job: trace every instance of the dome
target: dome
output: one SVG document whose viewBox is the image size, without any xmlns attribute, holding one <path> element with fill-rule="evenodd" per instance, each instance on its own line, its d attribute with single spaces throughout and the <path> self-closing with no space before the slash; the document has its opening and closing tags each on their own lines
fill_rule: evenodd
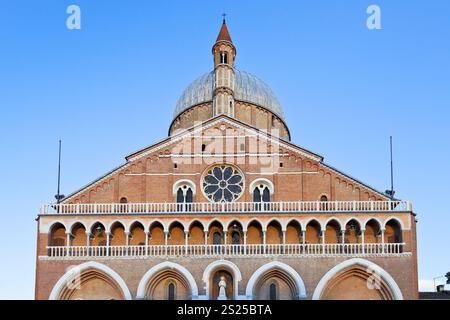
<svg viewBox="0 0 450 320">
<path fill-rule="evenodd" d="M 249 102 L 265 108 L 272 112 L 285 121 L 284 112 L 279 102 L 274 93 L 268 85 L 255 76 L 244 71 L 235 70 L 235 79 L 234 98 L 239 101 Z M 213 97 L 213 92 L 214 76 L 212 71 L 201 76 L 192 82 L 183 92 L 177 103 L 174 114 L 174 119 L 183 112 L 193 106 L 205 102 L 212 101 Z"/>
</svg>

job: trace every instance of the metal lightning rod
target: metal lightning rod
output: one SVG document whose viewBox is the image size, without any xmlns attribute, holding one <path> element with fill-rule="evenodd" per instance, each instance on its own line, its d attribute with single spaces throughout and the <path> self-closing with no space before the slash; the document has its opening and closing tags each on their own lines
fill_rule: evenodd
<svg viewBox="0 0 450 320">
<path fill-rule="evenodd" d="M 391 200 L 395 199 L 394 198 L 395 193 L 394 188 L 394 181 L 393 162 L 393 140 L 391 135 L 390 137 L 390 164 L 391 182 L 391 189 L 386 191 L 385 193 L 390 196 Z"/>
<path fill-rule="evenodd" d="M 61 195 L 60 192 L 60 180 L 61 162 L 61 140 L 59 140 L 59 150 L 58 167 L 58 176 L 57 189 L 57 193 L 55 196 L 57 203 L 60 203 L 60 200 L 64 198 L 64 195 Z"/>
</svg>

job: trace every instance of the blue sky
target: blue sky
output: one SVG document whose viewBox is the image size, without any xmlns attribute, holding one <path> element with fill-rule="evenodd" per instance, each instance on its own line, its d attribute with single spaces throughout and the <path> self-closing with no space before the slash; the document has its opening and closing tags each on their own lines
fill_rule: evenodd
<svg viewBox="0 0 450 320">
<path fill-rule="evenodd" d="M 211 48 L 220 27 L 222 13 L 227 11 L 229 29 L 237 50 L 237 68 L 248 71 L 265 80 L 275 91 L 283 106 L 294 143 L 325 156 L 326 162 L 381 190 L 389 187 L 388 135 L 394 135 L 395 167 L 395 188 L 399 198 L 413 200 L 418 220 L 419 279 L 431 279 L 450 270 L 450 211 L 448 203 L 450 174 L 450 130 L 448 124 L 450 113 L 450 1 L 381 1 L 377 0 L 333 1 L 116 1 L 58 0 L 26 1 L 2 1 L 0 13 L 0 132 L 2 183 L 0 189 L 3 226 L 1 234 L 0 299 L 32 299 L 34 292 L 36 229 L 35 219 L 41 204 L 51 202 L 56 191 L 57 141 L 63 138 L 62 191 L 67 194 L 124 162 L 124 156 L 165 137 L 177 99 L 191 80 L 212 68 Z M 366 29 L 366 8 L 371 4 L 379 4 L 382 14 L 382 30 Z M 82 14 L 81 30 L 67 30 L 66 25 L 66 8 L 71 4 L 79 4 Z"/>
</svg>

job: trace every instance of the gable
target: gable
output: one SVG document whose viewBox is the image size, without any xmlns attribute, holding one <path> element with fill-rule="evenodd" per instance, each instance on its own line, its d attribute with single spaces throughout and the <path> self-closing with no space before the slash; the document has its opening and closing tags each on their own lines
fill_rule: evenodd
<svg viewBox="0 0 450 320">
<path fill-rule="evenodd" d="M 160 192 L 165 195 L 170 195 L 168 185 L 163 189 L 152 189 L 147 180 L 150 176 L 152 183 L 168 184 L 171 180 L 166 177 L 176 175 L 180 176 L 187 175 L 194 176 L 199 184 L 201 175 L 206 165 L 221 162 L 232 162 L 238 165 L 244 163 L 246 158 L 251 159 L 257 159 L 255 164 L 251 163 L 247 166 L 249 171 L 258 172 L 267 171 L 263 174 L 302 175 L 318 173 L 329 174 L 340 186 L 341 181 L 346 185 L 358 189 L 364 189 L 368 199 L 388 199 L 385 195 L 324 163 L 322 157 L 307 150 L 226 116 L 220 116 L 160 141 L 160 142 L 138 151 L 126 157 L 126 163 L 65 198 L 62 202 L 93 202 L 91 195 L 95 194 L 95 202 L 119 202 L 123 187 L 136 189 L 140 184 L 139 191 L 144 195 L 139 198 L 130 198 L 138 202 L 145 202 L 149 201 L 145 194 L 149 192 L 156 193 Z M 182 166 L 187 164 L 191 172 L 175 171 L 175 164 Z M 318 180 L 310 177 L 303 179 L 313 184 Z M 284 168 L 280 167 L 279 162 L 287 164 Z M 159 198 L 162 202 L 171 200 L 166 198 Z M 203 151 L 203 144 L 207 147 Z"/>
</svg>

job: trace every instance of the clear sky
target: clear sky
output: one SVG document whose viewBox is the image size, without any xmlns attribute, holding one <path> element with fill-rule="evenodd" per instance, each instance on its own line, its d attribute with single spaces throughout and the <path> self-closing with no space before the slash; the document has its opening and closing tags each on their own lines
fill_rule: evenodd
<svg viewBox="0 0 450 320">
<path fill-rule="evenodd" d="M 228 13 L 228 26 L 237 50 L 237 68 L 248 71 L 263 79 L 273 88 L 283 106 L 294 143 L 323 155 L 326 162 L 382 191 L 389 187 L 389 136 L 394 135 L 395 187 L 398 198 L 413 200 L 418 222 L 419 279 L 431 279 L 450 270 L 450 218 L 449 189 L 450 128 L 450 1 L 425 0 L 417 1 L 344 0 L 324 1 L 150 1 L 52 0 L 30 1 L 17 0 L 0 2 L 0 135 L 2 179 L 0 186 L 2 229 L 1 233 L 0 298 L 34 298 L 36 219 L 40 205 L 53 201 L 56 190 L 57 156 L 57 140 L 63 138 L 62 192 L 68 194 L 124 162 L 125 155 L 166 137 L 175 104 L 182 91 L 194 78 L 212 69 L 211 47 L 219 31 L 222 12 Z M 66 9 L 72 3 L 81 7 L 81 30 L 67 30 L 66 25 Z M 372 3 L 381 7 L 382 30 L 368 30 L 366 9 Z"/>
</svg>

